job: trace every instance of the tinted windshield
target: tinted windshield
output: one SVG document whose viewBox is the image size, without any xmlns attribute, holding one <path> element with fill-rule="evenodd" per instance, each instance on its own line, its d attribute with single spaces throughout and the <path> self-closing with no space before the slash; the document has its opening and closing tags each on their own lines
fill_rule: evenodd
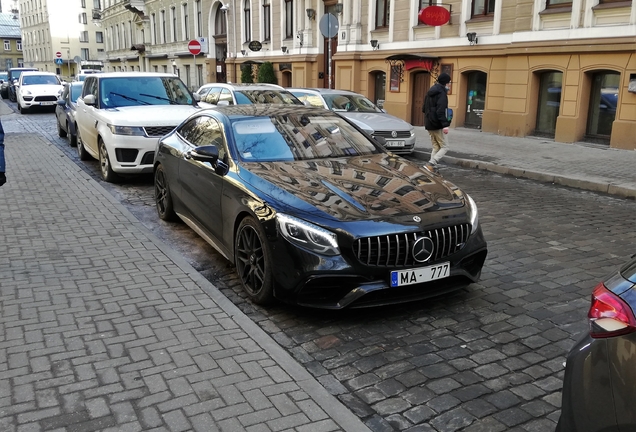
<svg viewBox="0 0 636 432">
<path fill-rule="evenodd" d="M 25 75 L 22 80 L 22 85 L 60 85 L 60 81 L 56 76 L 50 75 L 28 75 L 30 76 Z"/>
<path fill-rule="evenodd" d="M 238 104 L 290 104 L 303 105 L 294 95 L 287 91 L 279 90 L 239 90 L 234 93 Z"/>
<path fill-rule="evenodd" d="M 151 105 L 192 105 L 194 100 L 182 81 L 177 77 L 156 77 L 140 76 L 138 77 L 124 77 L 102 78 L 100 81 L 100 87 L 99 92 L 101 100 L 101 105 L 106 108 L 110 108 L 128 106 Z"/>
<path fill-rule="evenodd" d="M 333 115 L 325 116 L 318 114 L 308 114 L 283 113 L 269 117 L 258 117 L 242 118 L 233 122 L 232 126 L 238 152 L 241 160 L 248 162 L 285 161 L 320 159 L 327 159 L 337 157 L 375 154 L 381 152 L 372 142 L 343 119 Z"/>
<path fill-rule="evenodd" d="M 366 112 L 382 112 L 375 104 L 365 97 L 360 95 L 338 94 L 324 94 L 323 96 L 329 108 L 335 111 Z"/>
<path fill-rule="evenodd" d="M 0 80 L 2 80 L 6 81 L 8 78 L 8 73 L 0 73 Z"/>
</svg>

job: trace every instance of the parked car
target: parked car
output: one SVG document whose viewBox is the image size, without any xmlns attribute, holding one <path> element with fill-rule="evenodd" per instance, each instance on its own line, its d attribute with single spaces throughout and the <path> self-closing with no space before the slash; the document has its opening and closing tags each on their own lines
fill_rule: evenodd
<svg viewBox="0 0 636 432">
<path fill-rule="evenodd" d="M 113 72 L 87 75 L 82 92 L 77 101 L 76 121 L 77 125 L 77 143 L 78 155 L 82 161 L 92 156 L 100 161 L 102 178 L 108 182 L 114 182 L 119 180 L 122 174 L 152 173 L 155 147 L 159 138 L 171 131 L 187 117 L 201 108 L 195 106 L 195 99 L 180 78 L 173 74 L 149 72 Z"/>
<path fill-rule="evenodd" d="M 178 216 L 235 265 L 242 285 L 250 299 L 257 304 L 270 304 L 275 298 L 306 306 L 335 309 L 361 307 L 407 301 L 438 295 L 463 287 L 478 280 L 487 252 L 474 201 L 456 186 L 412 162 L 390 153 L 342 117 L 328 110 L 292 105 L 227 106 L 198 111 L 160 141 L 155 156 L 155 198 L 159 218 L 172 221 Z"/>
<path fill-rule="evenodd" d="M 615 432 L 636 430 L 636 411 L 633 406 L 636 395 L 636 320 L 634 312 L 636 308 L 636 254 L 630 260 L 594 288 L 591 297 L 591 304 L 588 315 L 590 329 L 570 351 L 567 359 L 562 394 L 561 413 L 556 432 Z"/>
<path fill-rule="evenodd" d="M 24 114 L 29 111 L 32 107 L 55 107 L 57 101 L 63 90 L 63 86 L 57 75 L 51 72 L 33 71 L 25 71 L 20 74 L 19 81 L 17 85 L 17 106 L 20 113 Z"/>
<path fill-rule="evenodd" d="M 57 130 L 60 137 L 68 137 L 69 139 L 70 146 L 75 147 L 77 144 L 77 126 L 75 118 L 78 98 L 81 94 L 83 86 L 83 82 L 73 82 L 64 84 L 64 89 L 60 98 L 57 102 L 56 110 Z"/>
<path fill-rule="evenodd" d="M 287 88 L 290 92 L 303 102 L 335 111 L 340 113 L 344 116 L 364 124 L 373 131 L 371 135 L 385 138 L 387 149 L 398 154 L 409 154 L 413 152 L 415 147 L 415 130 L 413 126 L 405 121 L 387 113 L 378 107 L 371 101 L 362 95 L 350 91 L 342 90 L 315 88 L 310 89 L 298 88 Z"/>
<path fill-rule="evenodd" d="M 267 103 L 282 104 L 289 104 L 304 105 L 294 95 L 280 86 L 265 83 L 257 84 L 238 84 L 212 83 L 201 86 L 196 92 L 200 97 L 199 105 L 204 108 L 211 108 L 220 105 L 255 104 Z"/>
<path fill-rule="evenodd" d="M 10 68 L 8 71 L 8 77 L 7 96 L 11 102 L 17 102 L 16 89 L 16 85 L 22 72 L 27 71 L 38 71 L 38 68 L 28 68 L 21 67 L 23 68 Z"/>
<path fill-rule="evenodd" d="M 2 99 L 6 99 L 8 96 L 8 72 L 0 72 L 0 95 Z"/>
</svg>

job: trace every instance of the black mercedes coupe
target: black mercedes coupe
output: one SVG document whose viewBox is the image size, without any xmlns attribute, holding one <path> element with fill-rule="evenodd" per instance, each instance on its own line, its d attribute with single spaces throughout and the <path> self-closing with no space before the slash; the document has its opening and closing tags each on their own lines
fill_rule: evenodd
<svg viewBox="0 0 636 432">
<path fill-rule="evenodd" d="M 252 301 L 262 305 L 278 300 L 312 307 L 336 309 L 382 305 L 431 297 L 462 288 L 478 280 L 487 254 L 487 245 L 480 227 L 475 202 L 455 185 L 410 161 L 386 151 L 376 140 L 336 113 L 320 108 L 284 105 L 237 105 L 199 111 L 188 118 L 172 132 L 159 140 L 154 162 L 155 196 L 159 217 L 166 221 L 180 218 L 234 264 L 242 285 Z"/>
</svg>

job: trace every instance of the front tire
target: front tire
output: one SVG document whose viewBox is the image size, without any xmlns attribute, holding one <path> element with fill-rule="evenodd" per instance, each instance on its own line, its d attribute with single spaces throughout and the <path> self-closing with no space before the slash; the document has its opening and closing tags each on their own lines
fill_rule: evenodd
<svg viewBox="0 0 636 432">
<path fill-rule="evenodd" d="M 174 210 L 173 203 L 165 171 L 162 165 L 158 165 L 155 171 L 154 181 L 155 191 L 155 199 L 158 216 L 165 221 L 174 221 L 178 218 Z"/>
<path fill-rule="evenodd" d="M 25 114 L 27 113 L 27 109 L 24 107 L 20 105 L 19 101 L 17 102 L 18 104 L 18 110 L 20 113 L 21 114 Z"/>
<path fill-rule="evenodd" d="M 271 253 L 269 245 L 264 232 L 258 221 L 251 217 L 247 217 L 241 221 L 237 232 L 235 242 L 235 260 L 237 272 L 243 287 L 247 294 L 254 303 L 261 305 L 268 305 L 274 302 L 273 289 L 273 278 L 271 266 Z"/>
<path fill-rule="evenodd" d="M 80 135 L 79 130 L 77 132 L 77 146 L 78 156 L 80 160 L 85 161 L 89 159 L 90 158 L 90 154 L 86 151 Z"/>
<path fill-rule="evenodd" d="M 119 177 L 112 169 L 112 168 L 107 150 L 103 141 L 100 137 L 98 140 L 98 142 L 100 169 L 102 176 L 103 180 L 110 183 L 114 183 L 118 181 Z"/>
<path fill-rule="evenodd" d="M 57 120 L 57 124 L 58 136 L 63 138 L 67 136 L 67 132 L 63 129 L 58 118 Z"/>
</svg>

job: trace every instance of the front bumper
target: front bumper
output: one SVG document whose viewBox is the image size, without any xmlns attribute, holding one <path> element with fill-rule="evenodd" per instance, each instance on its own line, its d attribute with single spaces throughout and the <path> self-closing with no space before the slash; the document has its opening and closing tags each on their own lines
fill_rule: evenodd
<svg viewBox="0 0 636 432">
<path fill-rule="evenodd" d="M 114 172 L 125 174 L 136 174 L 151 173 L 153 170 L 154 152 L 159 139 L 155 137 L 117 135 L 108 132 L 102 136 L 109 155 L 111 167 Z"/>
<path fill-rule="evenodd" d="M 384 146 L 387 150 L 397 154 L 410 154 L 414 151 L 416 139 L 414 135 L 413 137 L 405 138 L 404 139 L 400 138 L 392 139 L 394 138 L 385 138 L 386 142 Z"/>
<path fill-rule="evenodd" d="M 283 240 L 273 241 L 272 246 L 274 261 L 274 272 L 276 276 L 275 295 L 280 300 L 305 306 L 328 309 L 359 308 L 400 303 L 437 296 L 460 289 L 478 280 L 487 255 L 487 246 L 480 227 L 470 236 L 462 249 L 437 261 L 428 262 L 422 266 L 434 265 L 443 262 L 450 262 L 450 273 L 448 277 L 428 282 L 398 287 L 391 287 L 391 271 L 405 268 L 380 268 L 363 265 L 348 253 L 332 257 L 319 256 L 298 249 Z"/>
</svg>

